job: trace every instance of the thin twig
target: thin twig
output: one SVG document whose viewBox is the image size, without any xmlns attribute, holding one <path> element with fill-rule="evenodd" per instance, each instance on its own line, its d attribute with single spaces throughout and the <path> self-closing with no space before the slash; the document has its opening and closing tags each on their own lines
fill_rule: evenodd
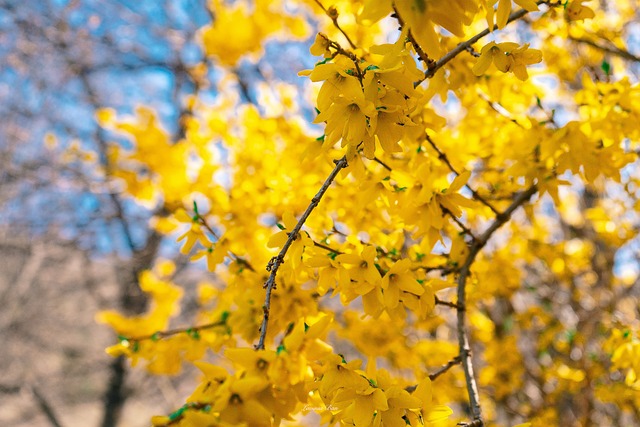
<svg viewBox="0 0 640 427">
<path fill-rule="evenodd" d="M 461 356 L 459 355 L 449 361 L 435 372 L 428 375 L 429 379 L 432 381 L 434 380 L 452 368 L 452 367 L 461 363 Z M 418 387 L 414 385 L 405 388 L 405 390 L 411 393 Z"/>
<path fill-rule="evenodd" d="M 466 281 L 470 273 L 470 268 L 478 254 L 486 244 L 493 234 L 509 220 L 514 211 L 531 198 L 537 191 L 537 186 L 533 185 L 525 191 L 517 195 L 511 205 L 502 213 L 497 215 L 495 219 L 482 235 L 477 238 L 470 247 L 470 251 L 461 269 L 458 277 L 457 288 L 458 309 L 457 310 L 457 330 L 460 355 L 462 359 L 462 364 L 465 375 L 470 405 L 473 417 L 472 423 L 462 425 L 482 427 L 484 424 L 482 416 L 477 385 L 474 375 L 474 370 L 471 358 L 471 352 L 466 325 Z"/>
<path fill-rule="evenodd" d="M 426 133 L 426 140 L 437 153 L 440 160 L 445 163 L 450 170 L 457 175 L 461 175 L 452 164 L 449 160 L 445 153 L 438 148 L 430 136 Z M 489 208 L 494 214 L 498 215 L 501 213 L 475 190 L 467 184 L 464 185 L 470 190 L 472 194 L 475 199 Z"/>
<path fill-rule="evenodd" d="M 152 334 L 135 337 L 127 337 L 125 336 L 121 337 L 121 341 L 138 342 L 149 339 L 154 340 L 160 339 L 179 334 L 184 333 L 192 333 L 220 326 L 226 325 L 226 319 L 198 326 L 187 327 L 181 328 L 172 329 L 164 331 L 158 331 Z"/>
<path fill-rule="evenodd" d="M 261 350 L 265 348 L 265 343 L 267 331 L 271 300 L 271 295 L 276 286 L 276 276 L 280 265 L 284 262 L 284 258 L 289 248 L 298 235 L 305 222 L 311 213 L 319 203 L 327 190 L 340 171 L 348 166 L 346 156 L 338 160 L 334 160 L 335 166 L 317 193 L 313 198 L 305 211 L 289 234 L 288 238 L 280 252 L 269 261 L 267 268 L 270 273 L 269 277 L 263 286 L 266 290 L 265 301 L 263 307 L 263 317 L 258 344 L 255 346 L 256 350 Z"/>
<path fill-rule="evenodd" d="M 328 9 L 325 8 L 319 0 L 314 0 L 319 6 L 332 21 L 334 25 L 344 36 L 353 50 L 357 48 L 345 31 L 341 28 L 337 20 L 338 16 L 337 10 L 333 6 Z"/>
<path fill-rule="evenodd" d="M 383 161 L 380 159 L 376 157 L 375 156 L 372 160 L 379 164 L 388 171 L 391 172 L 392 170 L 392 168 Z"/>
<path fill-rule="evenodd" d="M 237 262 L 247 267 L 250 271 L 256 272 L 256 269 L 251 265 L 249 261 L 244 258 L 239 256 L 232 251 L 228 251 L 229 255 Z M 200 214 L 196 212 L 196 216 L 200 224 L 219 241 L 220 239 L 216 232 L 212 229 L 204 218 Z"/>
<path fill-rule="evenodd" d="M 364 74 L 361 69 L 359 64 L 361 60 L 354 53 L 344 49 L 340 44 L 330 39 L 326 35 L 322 33 L 318 33 L 319 36 L 323 38 L 328 42 L 330 47 L 336 50 L 336 54 L 342 55 L 348 58 L 353 62 L 356 69 L 356 76 L 360 83 L 360 85 L 363 89 L 363 82 Z"/>
<path fill-rule="evenodd" d="M 446 306 L 457 309 L 459 308 L 458 304 L 453 302 L 441 300 L 436 296 L 435 299 L 435 304 L 437 305 L 441 305 Z"/>
<path fill-rule="evenodd" d="M 330 252 L 333 253 L 340 255 L 340 254 L 344 254 L 344 252 L 334 249 L 328 246 L 315 241 L 313 241 L 314 245 L 315 246 Z"/>
<path fill-rule="evenodd" d="M 584 38 L 578 37 L 569 36 L 568 39 L 578 43 L 582 43 L 605 52 L 618 56 L 624 59 L 636 62 L 640 62 L 640 57 L 633 54 L 627 51 L 616 46 L 611 47 L 599 44 L 592 40 Z"/>
<path fill-rule="evenodd" d="M 436 62 L 427 55 L 419 44 L 415 39 L 410 29 L 409 31 L 408 29 L 407 36 L 414 49 L 418 55 L 420 59 L 424 62 L 428 70 L 435 66 Z M 392 16 L 396 18 L 401 28 L 404 28 L 405 24 L 398 11 L 395 5 L 393 6 L 394 13 Z"/>
<path fill-rule="evenodd" d="M 475 236 L 469 228 L 465 225 L 448 209 L 441 205 L 440 206 L 440 207 L 444 213 L 450 217 L 458 226 L 462 231 L 463 233 L 467 235 L 474 241 L 477 240 Z"/>
<path fill-rule="evenodd" d="M 453 359 L 448 362 L 435 372 L 429 375 L 429 377 L 432 381 L 452 368 L 452 367 L 461 363 L 462 359 L 460 355 L 458 355 Z"/>
<path fill-rule="evenodd" d="M 49 422 L 53 427 L 62 427 L 62 424 L 60 422 L 53 409 L 45 397 L 39 391 L 35 386 L 31 385 L 30 384 L 29 388 L 34 397 L 38 404 L 41 410 Z"/>
</svg>

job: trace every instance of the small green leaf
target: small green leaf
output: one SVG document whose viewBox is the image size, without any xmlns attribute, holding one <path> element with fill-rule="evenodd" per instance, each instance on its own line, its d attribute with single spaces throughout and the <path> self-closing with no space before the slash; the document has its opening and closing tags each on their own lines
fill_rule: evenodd
<svg viewBox="0 0 640 427">
<path fill-rule="evenodd" d="M 154 342 L 159 340 L 160 338 L 160 334 L 159 332 L 156 332 L 151 336 L 151 340 L 154 341 Z"/>
<path fill-rule="evenodd" d="M 611 65 L 605 60 L 603 60 L 601 64 L 601 68 L 605 73 L 608 77 L 610 75 L 611 69 Z"/>
<path fill-rule="evenodd" d="M 278 355 L 283 352 L 287 350 L 286 349 L 284 345 L 285 344 L 282 344 L 277 347 L 276 354 Z"/>
<path fill-rule="evenodd" d="M 279 223 L 276 224 L 276 225 L 280 230 L 284 230 L 286 229 L 285 226 Z"/>
<path fill-rule="evenodd" d="M 197 216 L 198 214 L 198 207 L 196 202 L 194 199 L 193 204 L 194 212 L 195 212 Z"/>
<path fill-rule="evenodd" d="M 185 406 L 183 406 L 169 415 L 169 419 L 170 421 L 174 421 L 182 416 L 185 411 L 188 408 Z"/>
</svg>

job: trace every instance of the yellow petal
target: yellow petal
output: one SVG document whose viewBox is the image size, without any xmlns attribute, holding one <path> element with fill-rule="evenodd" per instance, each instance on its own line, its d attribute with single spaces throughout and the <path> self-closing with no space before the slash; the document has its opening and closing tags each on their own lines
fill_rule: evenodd
<svg viewBox="0 0 640 427">
<path fill-rule="evenodd" d="M 539 10 L 538 6 L 535 1 L 531 0 L 514 0 L 516 4 L 530 12 L 537 11 Z"/>
<path fill-rule="evenodd" d="M 496 18 L 496 24 L 499 30 L 506 26 L 511 9 L 511 0 L 499 0 Z"/>
</svg>

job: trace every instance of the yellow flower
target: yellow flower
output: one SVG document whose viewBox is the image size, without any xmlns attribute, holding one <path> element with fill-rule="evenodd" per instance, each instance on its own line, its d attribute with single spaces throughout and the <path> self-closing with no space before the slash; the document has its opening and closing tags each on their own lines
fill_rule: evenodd
<svg viewBox="0 0 640 427">
<path fill-rule="evenodd" d="M 572 0 L 568 5 L 565 11 L 566 16 L 568 20 L 573 21 L 578 21 L 595 17 L 594 11 L 588 7 L 584 6 L 582 3 L 589 0 Z"/>
<path fill-rule="evenodd" d="M 342 57 L 337 57 L 334 62 L 319 64 L 310 72 L 309 77 L 312 82 L 324 81 L 324 82 L 318 94 L 317 105 L 319 110 L 323 111 L 329 107 L 335 98 L 342 96 L 352 97 L 362 93 L 362 89 L 359 84 L 353 62 L 346 58 Z"/>
<path fill-rule="evenodd" d="M 503 72 L 513 72 L 519 79 L 524 81 L 529 77 L 526 68 L 527 65 L 538 63 L 542 60 L 542 52 L 536 49 L 529 49 L 529 43 L 519 47 L 517 43 L 510 42 L 500 43 L 491 42 L 482 48 L 481 55 L 471 71 L 477 76 L 484 74 L 493 63 L 497 69 Z"/>
<path fill-rule="evenodd" d="M 332 105 L 319 114 L 314 121 L 314 123 L 327 122 L 325 131 L 326 137 L 325 142 L 331 146 L 336 142 L 342 138 L 342 146 L 349 145 L 356 146 L 362 142 L 368 129 L 367 122 L 367 117 L 373 116 L 376 112 L 372 102 L 365 100 L 362 91 L 350 98 L 342 97 L 337 98 Z"/>
<path fill-rule="evenodd" d="M 330 43 L 328 37 L 322 33 L 317 33 L 316 37 L 314 42 L 310 48 L 310 53 L 315 56 L 323 56 L 327 58 L 331 57 L 331 53 L 329 49 Z"/>
<path fill-rule="evenodd" d="M 224 238 L 219 240 L 216 244 L 202 250 L 198 252 L 190 258 L 193 260 L 197 260 L 205 256 L 207 264 L 207 269 L 212 272 L 214 272 L 217 265 L 223 262 L 231 242 Z"/>
<path fill-rule="evenodd" d="M 342 254 L 337 256 L 336 260 L 343 264 L 355 266 L 349 270 L 349 272 L 351 279 L 361 283 L 366 283 L 369 285 L 361 289 L 367 293 L 374 285 L 380 281 L 380 274 L 375 266 L 376 250 L 374 246 L 366 246 L 362 251 L 360 256 L 353 254 Z"/>
<path fill-rule="evenodd" d="M 401 299 L 401 291 L 411 293 L 415 295 L 423 295 L 424 289 L 416 280 L 412 271 L 410 270 L 411 266 L 411 260 L 406 258 L 394 263 L 382 279 L 382 287 L 384 291 L 384 295 L 385 305 L 390 308 L 395 308 Z"/>
</svg>

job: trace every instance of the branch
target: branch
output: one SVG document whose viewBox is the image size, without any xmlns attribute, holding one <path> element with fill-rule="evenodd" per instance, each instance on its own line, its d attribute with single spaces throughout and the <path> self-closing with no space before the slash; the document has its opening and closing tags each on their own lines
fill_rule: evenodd
<svg viewBox="0 0 640 427">
<path fill-rule="evenodd" d="M 470 268 L 478 254 L 486 244 L 493 234 L 509 220 L 514 211 L 531 198 L 537 191 L 537 186 L 534 184 L 525 191 L 517 195 L 511 205 L 502 213 L 496 216 L 496 218 L 483 234 L 476 239 L 471 245 L 470 252 L 461 269 L 458 277 L 457 290 L 458 305 L 457 312 L 457 330 L 460 355 L 462 359 L 462 364 L 465 374 L 470 406 L 473 416 L 473 420 L 471 424 L 462 424 L 469 426 L 476 426 L 480 427 L 484 426 L 479 399 L 479 395 L 476 381 L 474 376 L 473 365 L 471 358 L 471 352 L 466 325 L 466 281 L 470 273 Z"/>
<path fill-rule="evenodd" d="M 443 366 L 435 372 L 429 375 L 429 377 L 432 381 L 449 370 L 449 369 L 458 364 L 460 364 L 462 359 L 460 355 L 458 355 L 453 359 L 448 362 Z"/>
<path fill-rule="evenodd" d="M 338 54 L 342 55 L 348 58 L 353 62 L 356 69 L 357 77 L 360 83 L 360 85 L 364 91 L 363 82 L 364 74 L 361 69 L 359 63 L 360 59 L 353 52 L 345 50 L 340 44 L 330 39 L 326 35 L 322 33 L 318 33 L 319 36 L 323 38 L 328 42 L 330 47 L 336 50 L 336 54 L 334 56 Z"/>
<path fill-rule="evenodd" d="M 58 419 L 53 409 L 46 399 L 39 391 L 35 386 L 31 385 L 30 384 L 29 388 L 44 415 L 45 415 L 49 422 L 53 427 L 62 427 L 62 425 Z"/>
<path fill-rule="evenodd" d="M 214 327 L 226 325 L 226 316 L 222 316 L 224 318 L 218 321 L 198 326 L 192 327 L 178 328 L 165 331 L 158 331 L 152 334 L 136 337 L 128 337 L 124 336 L 120 337 L 121 341 L 137 342 L 150 339 L 152 340 L 156 340 L 164 338 L 182 333 L 186 333 L 192 335 L 202 330 L 214 328 Z"/>
<path fill-rule="evenodd" d="M 487 28 L 469 39 L 459 44 L 453 49 L 447 53 L 436 62 L 433 67 L 429 68 L 425 73 L 423 78 L 414 83 L 417 86 L 425 80 L 433 77 L 437 71 L 461 53 L 470 49 L 472 45 L 482 38 L 488 35 L 491 31 Z M 525 9 L 520 9 L 510 15 L 507 21 L 507 24 L 519 19 L 530 13 Z M 550 4 L 546 1 L 537 1 L 538 5 L 543 4 L 554 5 L 556 4 Z M 496 30 L 499 28 L 495 25 L 492 30 Z"/>
<path fill-rule="evenodd" d="M 461 175 L 453 166 L 444 152 L 439 149 L 429 135 L 427 133 L 426 140 L 431 146 L 438 154 L 438 158 L 446 164 L 451 171 L 457 175 Z M 471 191 L 474 198 L 489 208 L 495 214 L 499 216 L 500 212 L 476 191 L 467 184 L 464 185 Z"/>
<path fill-rule="evenodd" d="M 338 15 L 337 9 L 333 5 L 328 9 L 325 8 L 319 0 L 314 0 L 319 6 L 332 21 L 334 25 L 344 36 L 353 50 L 357 48 L 345 31 L 341 28 L 337 21 Z"/>
<path fill-rule="evenodd" d="M 433 373 L 428 375 L 429 379 L 432 381 L 434 380 L 449 370 L 454 366 L 461 363 L 461 357 L 462 356 L 458 355 Z M 414 385 L 405 388 L 405 390 L 411 393 L 418 387 Z"/>
<path fill-rule="evenodd" d="M 437 305 L 441 305 L 446 306 L 457 309 L 459 308 L 458 304 L 457 304 L 453 302 L 441 300 L 436 296 L 435 299 L 435 304 Z"/>
<path fill-rule="evenodd" d="M 450 210 L 441 205 L 440 206 L 440 207 L 444 213 L 450 217 L 458 226 L 462 231 L 462 233 L 468 236 L 474 241 L 477 240 L 475 236 L 468 227 L 463 224 Z"/>
<path fill-rule="evenodd" d="M 374 157 L 372 160 L 379 164 L 385 169 L 390 172 L 392 171 L 392 168 L 383 161 L 377 157 Z"/>
<path fill-rule="evenodd" d="M 412 30 L 408 30 L 407 36 L 419 57 L 426 65 L 428 70 L 435 66 L 435 61 L 429 57 L 419 44 L 415 39 L 411 31 Z M 393 6 L 394 14 L 391 16 L 396 18 L 401 28 L 402 28 L 406 25 L 397 10 L 396 5 Z"/>
<path fill-rule="evenodd" d="M 334 249 L 328 246 L 315 241 L 313 241 L 314 245 L 315 246 L 330 252 L 330 253 L 334 253 L 340 255 L 340 254 L 344 254 L 344 252 Z"/>
<path fill-rule="evenodd" d="M 263 317 L 258 344 L 255 346 L 256 350 L 261 350 L 265 348 L 265 343 L 270 309 L 271 295 L 276 286 L 275 279 L 280 265 L 284 262 L 284 258 L 289 248 L 298 235 L 303 225 L 311 213 L 319 203 L 325 193 L 340 171 L 348 166 L 346 155 L 338 160 L 334 160 L 335 166 L 321 187 L 316 195 L 312 198 L 311 202 L 294 227 L 289 233 L 288 238 L 278 255 L 272 258 L 267 265 L 267 270 L 271 274 L 263 286 L 266 290 L 265 302 L 263 306 Z"/>
<path fill-rule="evenodd" d="M 569 36 L 569 39 L 573 41 L 578 43 L 582 43 L 605 52 L 618 56 L 624 59 L 636 62 L 640 62 L 640 57 L 633 54 L 626 50 L 620 48 L 616 46 L 607 46 L 599 44 L 592 40 L 584 38 L 578 37 Z"/>
</svg>

